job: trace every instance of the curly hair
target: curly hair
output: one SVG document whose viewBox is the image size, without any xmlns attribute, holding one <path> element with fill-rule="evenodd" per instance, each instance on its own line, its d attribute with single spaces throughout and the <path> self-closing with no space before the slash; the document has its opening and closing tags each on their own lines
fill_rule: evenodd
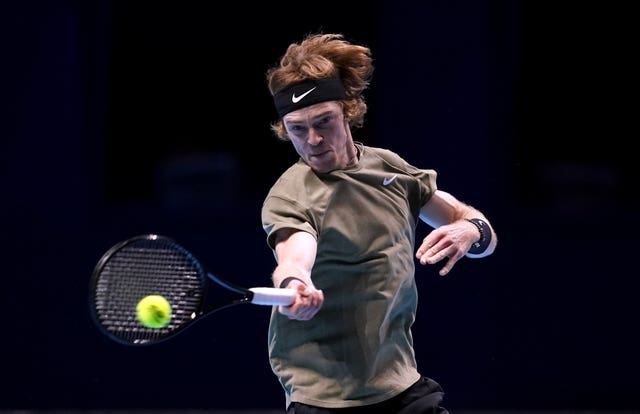
<svg viewBox="0 0 640 414">
<path fill-rule="evenodd" d="M 362 92 L 369 86 L 374 68 L 372 61 L 371 52 L 368 47 L 353 44 L 346 40 L 342 34 L 327 34 L 317 33 L 307 35 L 300 43 L 291 43 L 277 65 L 268 69 L 266 75 L 268 88 L 273 95 L 293 84 L 306 80 L 338 77 L 342 80 L 347 98 L 340 102 L 345 116 L 349 121 L 350 128 L 361 128 L 368 108 Z M 281 119 L 271 124 L 271 129 L 278 138 L 285 141 L 289 139 Z"/>
</svg>

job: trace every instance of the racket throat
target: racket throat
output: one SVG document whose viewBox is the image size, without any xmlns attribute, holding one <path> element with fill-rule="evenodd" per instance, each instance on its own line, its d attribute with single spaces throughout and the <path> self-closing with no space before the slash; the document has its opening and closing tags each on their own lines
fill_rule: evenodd
<svg viewBox="0 0 640 414">
<path fill-rule="evenodd" d="M 231 283 L 216 276 L 210 273 L 207 273 L 207 276 L 212 280 L 222 286 L 230 290 L 242 295 L 246 295 L 248 290 L 247 289 Z M 245 301 L 244 300 L 244 299 L 240 299 L 239 302 Z"/>
</svg>

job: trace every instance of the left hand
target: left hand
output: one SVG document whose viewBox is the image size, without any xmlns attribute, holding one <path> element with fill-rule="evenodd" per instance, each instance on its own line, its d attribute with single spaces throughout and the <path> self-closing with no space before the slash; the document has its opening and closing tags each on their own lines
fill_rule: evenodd
<svg viewBox="0 0 640 414">
<path fill-rule="evenodd" d="M 416 257 L 422 265 L 434 264 L 448 258 L 448 260 L 438 273 L 443 276 L 449 273 L 457 261 L 463 257 L 468 251 L 473 243 L 479 239 L 478 229 L 471 223 L 466 220 L 462 219 L 449 224 L 441 226 L 433 230 L 426 236 L 416 252 Z"/>
</svg>

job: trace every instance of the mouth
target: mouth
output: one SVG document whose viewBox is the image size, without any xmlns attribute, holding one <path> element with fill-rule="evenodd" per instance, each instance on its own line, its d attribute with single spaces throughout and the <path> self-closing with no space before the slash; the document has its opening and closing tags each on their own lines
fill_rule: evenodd
<svg viewBox="0 0 640 414">
<path fill-rule="evenodd" d="M 311 158 L 315 157 L 316 158 L 320 158 L 324 156 L 330 152 L 330 150 L 327 150 L 322 152 L 311 154 L 308 156 Z"/>
</svg>

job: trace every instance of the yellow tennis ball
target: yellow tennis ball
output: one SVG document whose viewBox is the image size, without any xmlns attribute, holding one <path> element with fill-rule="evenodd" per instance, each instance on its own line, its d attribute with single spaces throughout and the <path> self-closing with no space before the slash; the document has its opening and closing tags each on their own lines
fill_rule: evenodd
<svg viewBox="0 0 640 414">
<path fill-rule="evenodd" d="M 172 316 L 172 309 L 170 304 L 167 299 L 160 295 L 148 295 L 139 301 L 136 307 L 136 314 L 139 321 L 143 326 L 150 328 L 162 328 L 168 325 Z"/>
</svg>

